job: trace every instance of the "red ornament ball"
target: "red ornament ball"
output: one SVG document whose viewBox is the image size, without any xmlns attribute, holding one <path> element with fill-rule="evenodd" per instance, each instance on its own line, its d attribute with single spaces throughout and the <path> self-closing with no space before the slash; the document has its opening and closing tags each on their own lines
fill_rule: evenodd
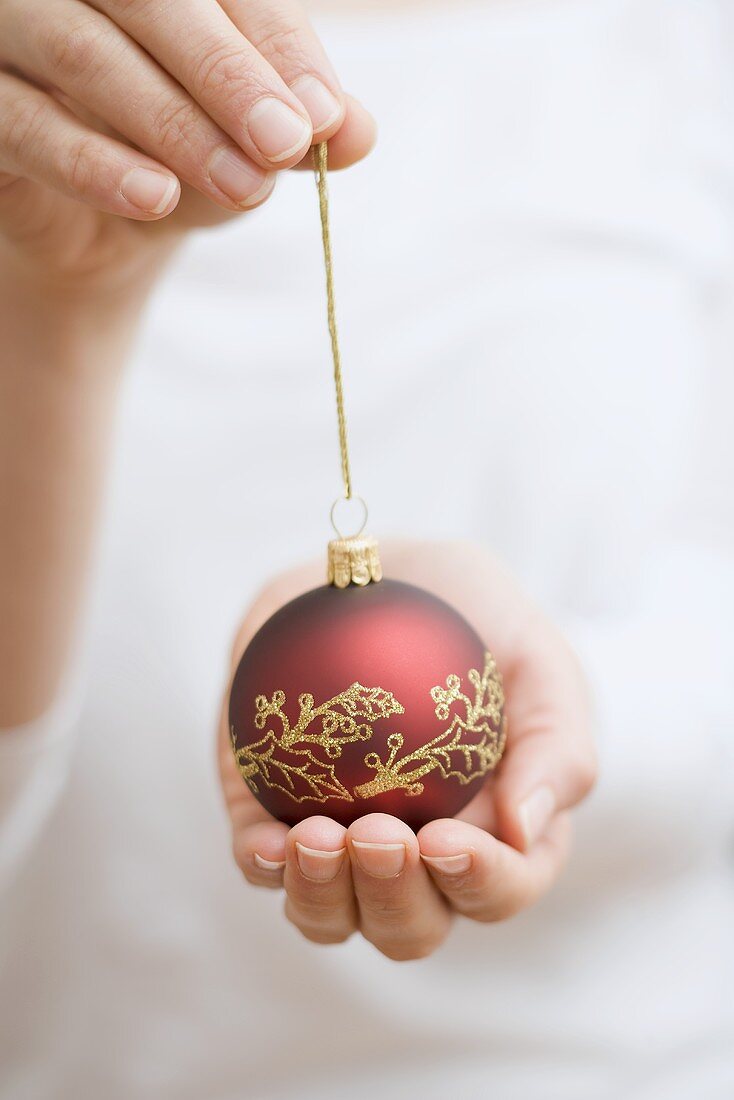
<svg viewBox="0 0 734 1100">
<path fill-rule="evenodd" d="M 416 830 L 434 818 L 454 815 L 475 795 L 500 758 L 505 742 L 503 685 L 493 658 L 473 628 L 451 606 L 420 588 L 385 579 L 362 587 L 321 587 L 296 598 L 273 615 L 252 639 L 237 668 L 230 695 L 229 718 L 233 750 L 242 777 L 267 811 L 290 826 L 315 813 L 329 816 L 346 826 L 363 815 L 377 811 L 395 815 Z"/>
</svg>

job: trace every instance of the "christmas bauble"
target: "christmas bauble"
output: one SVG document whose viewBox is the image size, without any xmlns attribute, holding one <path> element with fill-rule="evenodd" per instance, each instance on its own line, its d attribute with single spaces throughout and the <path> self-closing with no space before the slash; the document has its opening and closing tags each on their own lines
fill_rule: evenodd
<svg viewBox="0 0 734 1100">
<path fill-rule="evenodd" d="M 415 830 L 436 817 L 453 816 L 475 795 L 500 758 L 504 746 L 503 689 L 496 663 L 473 628 L 446 603 L 418 587 L 391 580 L 367 583 L 340 588 L 330 584 L 304 594 L 277 611 L 255 635 L 241 659 L 232 684 L 229 712 L 232 746 L 241 775 L 264 808 L 290 826 L 313 814 L 326 814 L 345 825 L 376 810 L 398 816 Z"/>
</svg>

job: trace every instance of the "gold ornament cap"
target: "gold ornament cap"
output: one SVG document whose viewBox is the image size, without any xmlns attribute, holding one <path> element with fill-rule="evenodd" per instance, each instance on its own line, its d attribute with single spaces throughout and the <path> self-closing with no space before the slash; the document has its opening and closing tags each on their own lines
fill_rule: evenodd
<svg viewBox="0 0 734 1100">
<path fill-rule="evenodd" d="M 378 583 L 383 577 L 377 540 L 370 536 L 357 536 L 331 540 L 328 545 L 328 564 L 327 583 L 341 589 L 350 585 L 365 586 L 372 582 Z"/>
</svg>

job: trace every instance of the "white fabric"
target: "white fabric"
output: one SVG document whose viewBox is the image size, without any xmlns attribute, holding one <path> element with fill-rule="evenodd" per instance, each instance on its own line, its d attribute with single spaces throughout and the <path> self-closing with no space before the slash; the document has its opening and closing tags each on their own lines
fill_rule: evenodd
<svg viewBox="0 0 734 1100">
<path fill-rule="evenodd" d="M 81 706 L 81 678 L 75 665 L 75 683 L 65 683 L 52 707 L 37 720 L 20 728 L 0 731 L 0 889 L 11 881 L 31 849 L 48 815 L 52 812 L 68 778 Z"/>
<path fill-rule="evenodd" d="M 279 897 L 247 888 L 232 863 L 214 767 L 213 730 L 232 636 L 246 602 L 269 572 L 323 550 L 325 509 L 339 489 L 315 197 L 309 175 L 290 176 L 263 212 L 192 241 L 156 298 L 126 390 L 89 646 L 91 670 L 69 779 L 53 813 L 31 782 L 51 788 L 58 723 L 45 736 L 19 731 L 0 744 L 3 861 L 16 863 L 2 903 L 0 1058 L 3 1100 L 200 1100 L 482 1096 L 511 1100 L 723 1100 L 734 1095 L 734 1021 L 732 1017 L 734 800 L 731 672 L 734 595 L 731 407 L 734 138 L 727 0 L 545 0 L 333 17 L 320 25 L 340 68 L 381 119 L 381 144 L 371 161 L 332 182 L 337 278 L 355 472 L 379 533 L 474 537 L 501 552 L 576 643 L 597 694 L 602 766 L 601 788 L 578 815 L 576 852 L 562 882 L 542 905 L 501 926 L 457 925 L 447 946 L 429 961 L 394 965 L 358 939 L 333 950 L 309 946 L 281 919 Z M 12 805 L 35 799 L 36 848 L 18 840 Z M 8 770 L 24 735 L 36 761 L 35 779 Z"/>
</svg>

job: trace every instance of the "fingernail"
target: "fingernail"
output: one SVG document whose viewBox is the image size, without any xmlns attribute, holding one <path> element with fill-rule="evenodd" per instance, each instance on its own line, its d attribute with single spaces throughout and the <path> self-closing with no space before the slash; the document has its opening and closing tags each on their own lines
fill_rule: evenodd
<svg viewBox="0 0 734 1100">
<path fill-rule="evenodd" d="M 470 869 L 472 862 L 472 856 L 468 853 L 461 853 L 452 856 L 436 857 L 431 857 L 421 854 L 421 859 L 432 868 L 443 874 L 450 876 L 463 874 Z"/>
<path fill-rule="evenodd" d="M 346 848 L 335 851 L 329 851 L 315 850 L 296 842 L 297 859 L 300 871 L 306 878 L 316 881 L 332 881 L 337 875 L 341 868 Z"/>
<path fill-rule="evenodd" d="M 229 148 L 221 148 L 214 153 L 209 164 L 209 175 L 213 183 L 226 195 L 239 206 L 245 207 L 254 205 L 268 194 L 274 186 L 274 175 L 266 173 L 255 165 L 237 150 Z"/>
<path fill-rule="evenodd" d="M 325 129 L 338 119 L 342 111 L 342 105 L 329 89 L 319 79 L 311 75 L 304 75 L 296 80 L 290 87 L 308 112 L 314 132 Z"/>
<path fill-rule="evenodd" d="M 522 802 L 518 809 L 518 814 L 527 845 L 530 846 L 538 840 L 544 833 L 555 811 L 555 797 L 552 790 L 547 785 L 537 789 Z"/>
<path fill-rule="evenodd" d="M 178 183 L 176 179 L 156 171 L 139 167 L 128 170 L 122 181 L 120 190 L 125 199 L 140 210 L 153 214 L 160 214 L 168 207 L 178 187 Z"/>
<path fill-rule="evenodd" d="M 270 95 L 257 101 L 250 111 L 248 119 L 248 128 L 250 136 L 264 157 L 276 163 L 289 158 L 299 150 L 308 146 L 311 139 L 311 126 L 282 101 Z"/>
<path fill-rule="evenodd" d="M 405 844 L 387 844 L 353 841 L 352 843 L 359 866 L 368 874 L 375 877 L 386 878 L 395 877 L 401 873 L 405 865 L 406 853 Z"/>
<path fill-rule="evenodd" d="M 282 870 L 285 866 L 285 861 L 272 861 L 260 856 L 259 854 L 255 853 L 254 856 L 254 863 L 261 869 L 271 871 Z"/>
</svg>

